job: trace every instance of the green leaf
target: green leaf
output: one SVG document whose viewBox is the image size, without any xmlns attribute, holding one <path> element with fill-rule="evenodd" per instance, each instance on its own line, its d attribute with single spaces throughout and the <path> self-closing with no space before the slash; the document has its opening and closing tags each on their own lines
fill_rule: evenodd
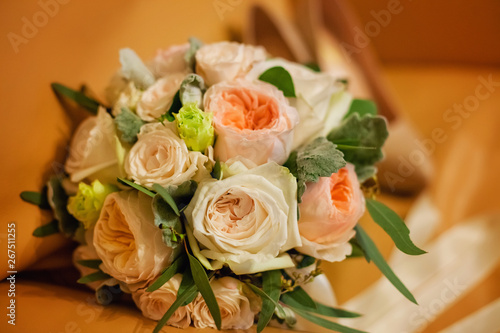
<svg viewBox="0 0 500 333">
<path fill-rule="evenodd" d="M 215 296 L 209 282 L 209 280 L 205 270 L 199 261 L 195 257 L 188 253 L 188 256 L 190 264 L 191 272 L 196 285 L 205 301 L 210 312 L 214 320 L 217 329 L 221 330 L 221 315 L 219 306 Z"/>
<path fill-rule="evenodd" d="M 176 274 L 182 271 L 186 265 L 186 256 L 180 256 L 175 260 L 173 261 L 171 265 L 162 272 L 160 276 L 156 279 L 154 283 L 149 286 L 146 290 L 148 292 L 152 292 L 158 289 L 166 283 Z"/>
<path fill-rule="evenodd" d="M 180 213 L 176 203 L 168 191 L 159 184 L 155 183 L 154 185 L 153 183 L 153 189 L 159 194 L 160 194 L 163 199 L 170 206 L 177 216 L 180 216 Z"/>
<path fill-rule="evenodd" d="M 191 273 L 191 270 L 189 265 L 187 265 L 183 273 L 183 277 L 177 293 L 177 296 L 183 293 L 183 291 L 189 288 L 193 285 L 195 285 L 195 283 Z M 181 306 L 185 306 L 189 304 L 195 299 L 198 294 L 198 292 L 197 292 L 187 299 L 185 301 Z M 213 274 L 209 275 L 209 278 L 214 275 Z M 199 291 L 197 287 L 195 291 Z"/>
<path fill-rule="evenodd" d="M 353 238 L 348 242 L 350 243 L 352 247 L 352 251 L 351 254 L 346 258 L 352 258 L 365 257 L 369 263 L 370 261 L 370 260 L 364 252 L 363 250 L 355 238 Z"/>
<path fill-rule="evenodd" d="M 223 173 L 221 163 L 219 159 L 217 159 L 213 169 L 211 173 L 212 178 L 216 179 L 217 180 L 221 180 L 223 176 Z"/>
<path fill-rule="evenodd" d="M 359 224 L 355 227 L 356 233 L 356 239 L 361 247 L 365 253 L 368 261 L 372 260 L 379 269 L 386 277 L 407 299 L 416 304 L 418 304 L 413 295 L 399 279 L 392 270 L 387 263 L 379 251 L 374 243 L 368 235 Z"/>
<path fill-rule="evenodd" d="M 315 72 L 321 72 L 321 70 L 318 64 L 313 62 L 307 62 L 309 63 L 305 63 L 304 66 L 310 69 Z"/>
<path fill-rule="evenodd" d="M 198 292 L 197 288 L 195 284 L 194 284 L 189 287 L 185 289 L 180 293 L 178 294 L 176 299 L 174 302 L 163 316 L 158 322 L 153 332 L 156 333 L 160 332 L 163 327 L 178 308 L 183 305 L 185 301 L 197 294 Z"/>
<path fill-rule="evenodd" d="M 362 183 L 377 174 L 377 167 L 373 166 L 356 166 L 355 169 L 359 183 Z"/>
<path fill-rule="evenodd" d="M 292 299 L 306 307 L 311 309 L 314 310 L 316 309 L 316 304 L 314 300 L 310 297 L 304 289 L 300 287 L 297 287 L 292 291 L 284 294 L 280 297 L 283 299 L 291 298 Z"/>
<path fill-rule="evenodd" d="M 77 263 L 82 266 L 94 269 L 99 269 L 99 267 L 102 262 L 102 260 L 98 259 L 93 259 L 89 260 L 78 260 Z"/>
<path fill-rule="evenodd" d="M 289 72 L 284 68 L 280 66 L 276 66 L 268 69 L 263 73 L 259 76 L 259 80 L 269 83 L 275 86 L 283 92 L 284 96 L 289 97 L 296 97 L 295 92 L 293 80 Z"/>
<path fill-rule="evenodd" d="M 114 119 L 114 121 L 118 129 L 121 133 L 121 139 L 126 142 L 132 144 L 137 141 L 137 136 L 141 128 L 145 123 L 141 118 L 127 108 L 122 106 L 121 111 Z"/>
<path fill-rule="evenodd" d="M 341 333 L 366 333 L 366 332 L 344 326 L 339 324 L 320 317 L 318 317 L 307 312 L 293 307 L 289 307 L 297 314 L 305 319 L 322 327 Z"/>
<path fill-rule="evenodd" d="M 298 263 L 296 267 L 299 269 L 302 268 L 307 267 L 314 264 L 316 262 L 316 258 L 312 257 L 313 256 L 304 255 L 302 260 Z"/>
<path fill-rule="evenodd" d="M 48 191 L 51 195 L 48 196 L 49 203 L 53 210 L 55 219 L 58 221 L 58 225 L 59 231 L 63 233 L 66 237 L 70 237 L 74 235 L 76 231 L 80 224 L 78 220 L 77 220 L 68 212 L 67 208 L 68 196 L 65 191 L 62 185 L 62 181 L 60 177 L 56 175 L 51 177 L 47 185 Z"/>
<path fill-rule="evenodd" d="M 374 116 L 378 115 L 377 114 L 377 107 L 375 103 L 371 100 L 359 99 L 353 99 L 351 103 L 350 107 L 344 118 L 345 119 L 349 118 L 352 114 L 356 113 L 360 116 L 363 116 L 367 114 Z"/>
<path fill-rule="evenodd" d="M 91 98 L 78 91 L 73 90 L 61 84 L 57 83 L 52 83 L 51 86 L 56 95 L 60 96 L 64 96 L 74 101 L 79 105 L 91 112 L 92 114 L 96 115 L 100 104 L 98 102 Z"/>
<path fill-rule="evenodd" d="M 266 271 L 262 273 L 263 285 L 263 293 L 268 297 L 263 297 L 263 295 L 259 294 L 262 299 L 262 309 L 259 318 L 257 326 L 257 333 L 261 332 L 267 325 L 271 319 L 273 315 L 275 308 L 277 308 L 282 311 L 284 311 L 277 306 L 280 297 L 281 289 L 281 274 L 280 270 L 274 270 L 270 271 Z M 255 291 L 251 286 L 249 287 Z"/>
<path fill-rule="evenodd" d="M 33 231 L 32 235 L 36 237 L 45 237 L 59 232 L 58 221 L 54 219 L 50 222 L 37 228 Z"/>
<path fill-rule="evenodd" d="M 174 96 L 172 103 L 170 107 L 158 120 L 163 124 L 164 121 L 167 120 L 171 122 L 175 121 L 174 113 L 178 113 L 179 111 L 182 107 L 182 103 L 180 99 L 180 91 L 178 90 Z"/>
<path fill-rule="evenodd" d="M 26 202 L 35 205 L 39 206 L 39 208 L 44 209 L 49 209 L 51 208 L 48 201 L 47 194 L 47 186 L 43 186 L 42 192 L 26 191 L 21 192 L 20 195 L 21 199 Z"/>
<path fill-rule="evenodd" d="M 77 283 L 83 284 L 87 284 L 88 283 L 102 280 L 106 280 L 111 278 L 111 276 L 101 271 L 97 271 L 97 272 L 92 273 L 81 278 L 77 280 Z"/>
<path fill-rule="evenodd" d="M 388 135 L 386 121 L 384 118 L 367 114 L 361 117 L 356 112 L 348 118 L 343 120 L 342 124 L 338 127 L 334 129 L 328 134 L 327 139 L 338 145 L 338 149 L 344 153 L 344 159 L 356 166 L 371 166 L 383 158 L 383 154 L 381 149 Z M 362 148 L 360 149 L 352 149 L 353 146 Z M 346 150 L 340 145 L 348 146 Z"/>
<path fill-rule="evenodd" d="M 403 220 L 397 214 L 384 204 L 373 199 L 367 198 L 366 201 L 366 206 L 372 218 L 377 224 L 383 228 L 386 233 L 390 236 L 399 250 L 409 255 L 419 255 L 427 253 L 416 246 L 410 239 L 410 231 Z"/>
<path fill-rule="evenodd" d="M 297 187 L 297 194 L 298 202 L 301 203 L 301 198 L 306 189 L 306 182 L 317 182 L 320 177 L 330 177 L 332 174 L 337 172 L 346 165 L 342 152 L 336 149 L 336 146 L 323 137 L 319 137 L 309 144 L 297 151 L 295 160 L 291 160 L 294 154 L 293 153 L 285 165 L 289 168 L 290 172 L 296 176 L 298 184 Z"/>
<path fill-rule="evenodd" d="M 188 67 L 189 68 L 195 73 L 196 61 L 195 57 L 197 50 L 203 46 L 203 42 L 198 39 L 194 37 L 190 37 L 188 40 L 190 46 L 184 57 L 185 60 Z"/>
<path fill-rule="evenodd" d="M 129 186 L 135 189 L 148 195 L 148 196 L 153 197 L 155 196 L 155 194 L 144 187 L 140 185 L 123 178 L 119 178 L 118 176 L 117 180 L 121 183 Z"/>
<path fill-rule="evenodd" d="M 276 308 L 278 312 L 278 318 L 286 318 L 287 316 L 284 309 L 276 300 L 272 298 L 266 293 L 254 285 L 250 283 L 245 284 L 256 294 L 262 298 L 263 304 L 262 309 L 259 315 L 259 319 L 257 327 L 257 333 L 260 333 L 265 328 L 272 317 L 273 314 Z M 264 304 L 269 304 L 265 309 Z"/>
<path fill-rule="evenodd" d="M 317 314 L 335 318 L 354 318 L 362 316 L 357 313 L 327 306 L 321 303 L 315 302 L 316 307 L 315 309 L 307 307 L 294 299 L 290 297 L 285 294 L 282 295 L 281 301 L 285 304 L 291 307 L 301 310 L 309 312 L 313 312 Z"/>
</svg>

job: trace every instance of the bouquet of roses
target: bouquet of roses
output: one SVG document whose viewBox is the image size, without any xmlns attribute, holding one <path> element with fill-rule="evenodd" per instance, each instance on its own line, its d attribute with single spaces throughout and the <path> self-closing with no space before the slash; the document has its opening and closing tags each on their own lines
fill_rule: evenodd
<svg viewBox="0 0 500 333">
<path fill-rule="evenodd" d="M 74 133 L 63 173 L 53 176 L 42 192 L 22 192 L 23 200 L 54 210 L 54 221 L 33 231 L 39 237 L 59 232 L 80 242 L 72 256 L 83 277 L 78 281 L 95 289 L 98 302 L 105 305 L 127 292 L 145 317 L 158 321 L 157 332 L 166 324 L 183 328 L 193 325 L 199 328 L 246 329 L 256 323 L 258 333 L 273 319 L 293 326 L 296 314 L 316 324 L 341 332 L 359 332 L 324 318 L 355 317 L 356 313 L 330 307 L 313 300 L 302 287 L 321 273 L 320 261 L 337 262 L 353 256 L 364 256 L 375 263 L 399 291 L 411 301 L 416 300 L 388 266 L 372 241 L 358 223 L 366 207 L 373 218 L 391 237 L 399 249 L 410 255 L 425 253 L 412 243 L 405 223 L 386 206 L 374 200 L 377 190 L 375 163 L 383 157 L 381 148 L 388 134 L 385 119 L 377 115 L 374 102 L 352 98 L 347 90 L 348 81 L 319 72 L 314 68 L 280 59 L 270 59 L 264 48 L 230 42 L 204 44 L 192 38 L 189 43 L 159 51 L 152 61 L 145 63 L 130 49 L 120 50 L 121 70 L 116 74 L 107 90 L 107 105 L 58 83 L 51 85 L 58 96 L 71 99 L 92 113 Z"/>
</svg>

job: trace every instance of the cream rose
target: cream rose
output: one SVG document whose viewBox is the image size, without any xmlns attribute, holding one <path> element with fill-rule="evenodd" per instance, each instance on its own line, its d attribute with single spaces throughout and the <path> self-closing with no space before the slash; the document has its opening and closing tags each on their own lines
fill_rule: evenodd
<svg viewBox="0 0 500 333">
<path fill-rule="evenodd" d="M 186 44 L 172 46 L 166 49 L 158 50 L 155 56 L 150 64 L 150 68 L 156 77 L 163 77 L 170 74 L 178 73 L 182 73 L 186 74 L 190 71 L 187 66 L 185 58 L 186 53 L 189 49 L 190 46 L 189 43 L 184 43 Z"/>
<path fill-rule="evenodd" d="M 112 193 L 108 195 L 102 208 L 100 217 L 95 226 L 94 231 L 93 243 L 97 254 L 102 261 L 101 269 L 118 280 L 126 284 L 130 291 L 134 291 L 145 286 L 159 275 L 163 269 L 169 265 L 172 249 L 165 244 L 162 239 L 162 231 L 154 225 L 154 217 L 151 205 L 153 200 L 143 193 L 133 190 Z"/>
<path fill-rule="evenodd" d="M 247 79 L 252 80 L 257 80 L 260 75 L 270 68 L 280 66 L 286 69 L 290 74 L 294 83 L 296 98 L 288 98 L 289 104 L 297 109 L 300 121 L 295 130 L 294 139 L 292 149 L 308 143 L 318 137 L 327 135 L 334 127 L 338 126 L 349 109 L 353 97 L 346 91 L 344 85 L 336 80 L 336 78 L 328 74 L 315 72 L 302 65 L 281 59 L 273 59 L 255 65 L 251 72 L 247 75 Z"/>
<path fill-rule="evenodd" d="M 146 292 L 145 289 L 140 289 L 132 293 L 132 297 L 137 307 L 141 310 L 143 315 L 146 317 L 156 321 L 160 320 L 177 298 L 177 294 L 182 278 L 182 274 L 176 274 L 166 283 L 158 289 L 152 292 Z M 186 306 L 179 307 L 172 315 L 167 322 L 168 325 L 180 328 L 188 328 L 191 322 L 191 316 L 192 302 Z"/>
<path fill-rule="evenodd" d="M 196 53 L 195 57 L 196 61 L 196 73 L 203 77 L 206 84 L 210 86 L 223 81 L 231 81 L 237 78 L 242 77 L 251 70 L 252 66 L 266 59 L 266 52 L 264 48 L 232 42 L 220 42 L 202 46 Z"/>
<path fill-rule="evenodd" d="M 115 127 L 111 117 L 104 108 L 100 107 L 97 116 L 93 116 L 86 119 L 82 122 L 75 132 L 71 141 L 69 155 L 65 163 L 65 170 L 70 176 L 72 182 L 77 183 L 85 179 L 93 180 L 98 179 L 106 183 L 115 183 L 117 175 L 119 173 L 118 160 L 116 150 Z"/>
<path fill-rule="evenodd" d="M 126 158 L 125 163 L 125 170 L 128 176 L 137 183 L 152 189 L 153 184 L 157 183 L 163 186 L 172 185 L 179 185 L 186 181 L 193 179 L 198 181 L 210 175 L 206 167 L 213 162 L 206 156 L 199 152 L 189 151 L 185 143 L 177 134 L 177 130 L 174 123 L 165 123 L 165 126 L 159 123 L 142 125 L 141 131 L 138 136 L 138 140 L 131 149 Z"/>
<path fill-rule="evenodd" d="M 166 112 L 167 112 L 172 104 L 174 97 L 180 86 L 186 74 L 176 73 L 164 77 L 158 80 L 145 91 L 143 93 L 137 105 L 137 115 L 142 119 L 150 122 L 154 121 Z"/>
<path fill-rule="evenodd" d="M 192 200 L 185 210 L 185 215 L 188 222 L 187 228 L 191 246 L 195 254 L 207 268 L 214 269 L 226 264 L 237 274 L 249 274 L 274 269 L 292 267 L 293 263 L 290 257 L 285 251 L 301 245 L 297 223 L 296 180 L 286 168 L 271 162 L 240 173 L 220 181 L 207 180 L 200 183 Z M 213 260 L 210 264 L 206 258 Z"/>
<path fill-rule="evenodd" d="M 249 290 L 238 280 L 231 277 L 224 277 L 210 282 L 211 286 L 220 308 L 221 314 L 221 329 L 248 329 L 253 325 L 255 316 L 260 310 L 260 304 L 251 304 L 253 300 L 257 299 L 255 295 L 248 297 L 248 293 L 253 293 Z M 204 300 L 199 294 L 193 303 L 192 317 L 195 328 L 216 328 L 214 321 Z"/>
<path fill-rule="evenodd" d="M 332 262 L 342 260 L 351 253 L 352 247 L 348 242 L 355 234 L 354 227 L 363 214 L 365 206 L 364 199 L 353 165 L 348 165 L 329 177 L 321 177 L 317 183 L 308 183 L 306 190 L 299 205 L 300 216 L 299 223 L 299 228 L 303 246 L 295 248 L 300 252 L 314 257 Z"/>
<path fill-rule="evenodd" d="M 298 122 L 297 110 L 289 105 L 282 92 L 272 85 L 262 82 L 251 83 L 247 81 L 240 80 L 232 83 L 225 82 L 212 86 L 204 96 L 205 112 L 213 112 L 213 121 L 217 139 L 214 149 L 216 157 L 223 161 L 240 155 L 260 165 L 272 161 L 282 164 L 286 161 L 290 153 L 292 146 L 294 130 Z"/>
</svg>

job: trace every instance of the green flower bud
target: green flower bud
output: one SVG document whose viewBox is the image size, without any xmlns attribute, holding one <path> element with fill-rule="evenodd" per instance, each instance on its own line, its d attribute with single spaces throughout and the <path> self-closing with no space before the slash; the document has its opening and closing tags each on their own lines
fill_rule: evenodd
<svg viewBox="0 0 500 333">
<path fill-rule="evenodd" d="M 213 145 L 214 139 L 214 129 L 212 125 L 212 113 L 206 113 L 199 109 L 195 103 L 190 103 L 183 106 L 175 116 L 177 124 L 179 135 L 184 141 L 190 150 L 195 151 L 204 152 L 208 146 Z"/>
<path fill-rule="evenodd" d="M 78 186 L 79 188 L 76 195 L 69 197 L 67 207 L 68 211 L 78 220 L 84 224 L 85 229 L 90 228 L 98 220 L 102 206 L 107 195 L 118 190 L 116 186 L 108 184 L 103 185 L 98 180 L 94 180 L 90 185 L 80 182 Z"/>
</svg>

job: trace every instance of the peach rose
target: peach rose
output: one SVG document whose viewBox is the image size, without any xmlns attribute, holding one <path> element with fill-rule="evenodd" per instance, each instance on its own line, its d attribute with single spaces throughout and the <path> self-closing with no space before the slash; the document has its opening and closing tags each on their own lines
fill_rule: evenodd
<svg viewBox="0 0 500 333">
<path fill-rule="evenodd" d="M 97 254 L 103 262 L 100 267 L 105 272 L 127 285 L 129 291 L 134 291 L 147 285 L 159 275 L 163 269 L 169 265 L 172 249 L 163 242 L 162 231 L 154 225 L 154 217 L 151 205 L 153 200 L 141 192 L 133 190 L 115 192 L 107 196 L 102 209 L 100 217 L 94 228 L 93 243 Z"/>
<path fill-rule="evenodd" d="M 170 74 L 178 73 L 182 73 L 186 74 L 189 72 L 185 58 L 185 54 L 189 49 L 190 46 L 189 43 L 184 43 L 186 44 L 172 46 L 166 49 L 158 50 L 155 56 L 150 64 L 153 74 L 157 77 L 163 77 Z"/>
<path fill-rule="evenodd" d="M 149 122 L 154 121 L 166 112 L 167 112 L 172 104 L 174 97 L 180 86 L 186 74 L 176 73 L 164 77 L 158 80 L 145 91 L 143 92 L 139 101 L 137 104 L 137 115 L 142 119 Z"/>
<path fill-rule="evenodd" d="M 211 285 L 220 308 L 222 321 L 221 326 L 222 329 L 248 329 L 253 325 L 255 316 L 260 310 L 260 304 L 251 304 L 257 299 L 254 295 L 249 297 L 244 291 L 254 294 L 249 290 L 245 289 L 240 281 L 231 277 L 224 277 L 219 279 L 211 281 Z M 214 321 L 204 300 L 199 294 L 193 304 L 192 317 L 195 328 L 216 328 Z"/>
<path fill-rule="evenodd" d="M 300 217 L 298 223 L 303 246 L 295 248 L 300 252 L 314 257 L 332 262 L 342 260 L 351 253 L 352 247 L 348 242 L 355 234 L 354 227 L 363 214 L 365 209 L 364 198 L 353 165 L 348 165 L 329 177 L 321 177 L 317 183 L 309 183 L 299 206 Z"/>
<path fill-rule="evenodd" d="M 197 181 L 210 176 L 209 172 L 206 167 L 212 163 L 210 158 L 199 152 L 189 151 L 185 143 L 177 134 L 177 130 L 174 123 L 165 123 L 165 126 L 159 123 L 153 123 L 142 126 L 141 131 L 138 136 L 138 140 L 131 149 L 128 154 L 125 161 L 125 170 L 128 176 L 132 178 L 135 182 L 151 189 L 153 184 L 157 183 L 163 186 L 174 185 L 179 185 L 186 181 L 193 179 Z"/>
<path fill-rule="evenodd" d="M 196 53 L 195 57 L 196 61 L 196 73 L 202 76 L 208 86 L 216 84 L 223 81 L 232 81 L 237 78 L 242 77 L 251 70 L 253 65 L 266 60 L 266 52 L 264 48 L 232 42 L 220 42 L 202 46 Z"/>
<path fill-rule="evenodd" d="M 259 165 L 272 161 L 282 164 L 287 160 L 292 146 L 294 129 L 298 122 L 297 110 L 289 105 L 282 92 L 272 85 L 262 82 L 252 83 L 240 80 L 230 83 L 225 82 L 212 86 L 204 96 L 205 111 L 214 113 L 213 121 L 217 139 L 214 149 L 216 157 L 223 161 L 241 155 Z"/>
<path fill-rule="evenodd" d="M 160 320 L 177 298 L 177 294 L 182 278 L 182 274 L 176 274 L 166 283 L 158 289 L 152 292 L 146 292 L 145 289 L 140 289 L 132 293 L 132 297 L 137 307 L 141 310 L 143 315 L 146 317 L 156 321 Z M 180 328 L 188 328 L 191 322 L 191 314 L 192 302 L 186 306 L 179 307 L 172 315 L 167 322 L 168 325 Z"/>
</svg>

